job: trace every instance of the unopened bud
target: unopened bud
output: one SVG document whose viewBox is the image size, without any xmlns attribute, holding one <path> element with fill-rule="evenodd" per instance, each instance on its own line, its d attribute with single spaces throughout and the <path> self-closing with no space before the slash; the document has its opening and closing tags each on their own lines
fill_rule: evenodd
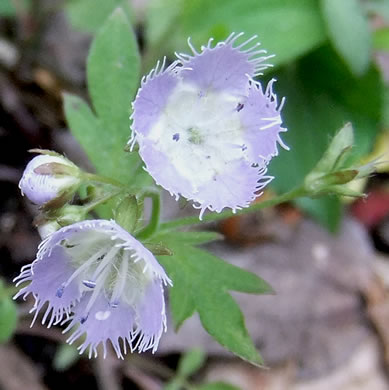
<svg viewBox="0 0 389 390">
<path fill-rule="evenodd" d="M 63 195 L 64 193 L 73 194 L 77 188 L 81 181 L 79 175 L 79 168 L 65 157 L 43 154 L 32 159 L 28 164 L 19 183 L 22 194 L 27 196 L 32 202 L 38 205 L 42 205 Z"/>
</svg>

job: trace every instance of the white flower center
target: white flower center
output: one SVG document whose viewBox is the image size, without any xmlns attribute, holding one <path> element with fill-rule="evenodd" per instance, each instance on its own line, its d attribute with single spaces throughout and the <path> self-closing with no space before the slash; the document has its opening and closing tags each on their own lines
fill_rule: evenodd
<svg viewBox="0 0 389 390">
<path fill-rule="evenodd" d="M 146 287 L 153 278 L 152 270 L 146 266 L 145 261 L 134 251 L 121 248 L 122 242 L 118 239 L 113 241 L 110 236 L 98 230 L 87 230 L 73 235 L 62 241 L 60 245 L 64 247 L 75 270 L 68 280 L 58 288 L 57 297 L 61 297 L 65 289 L 73 280 L 77 280 L 82 290 L 92 293 L 86 309 L 87 314 L 99 295 L 104 293 L 113 309 L 123 301 L 130 305 L 134 305 L 142 298 Z M 95 318 L 103 321 L 109 317 L 110 311 L 96 313 Z"/>
<path fill-rule="evenodd" d="M 194 191 L 228 169 L 228 165 L 233 161 L 247 158 L 245 152 L 244 130 L 239 119 L 238 113 L 243 106 L 238 97 L 227 93 L 211 91 L 203 91 L 191 84 L 180 82 L 172 93 L 159 119 L 151 129 L 147 137 L 154 142 L 155 148 L 165 154 L 181 175 L 192 183 Z"/>
</svg>

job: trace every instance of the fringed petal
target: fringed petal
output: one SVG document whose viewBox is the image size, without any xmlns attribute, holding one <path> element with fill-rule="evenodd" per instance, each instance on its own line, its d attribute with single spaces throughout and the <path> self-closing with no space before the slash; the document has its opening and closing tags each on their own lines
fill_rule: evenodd
<svg viewBox="0 0 389 390">
<path fill-rule="evenodd" d="M 283 100 L 278 105 L 277 98 L 272 89 L 273 84 L 275 80 L 271 80 L 268 85 L 264 93 L 261 86 L 258 82 L 250 80 L 249 85 L 248 96 L 243 102 L 239 114 L 240 120 L 244 129 L 244 137 L 250 161 L 260 164 L 263 160 L 268 161 L 273 157 L 278 155 L 278 143 L 284 148 L 289 149 L 282 141 L 280 137 L 281 133 L 288 131 L 281 126 L 282 122 L 280 112 L 283 105 Z"/>
<path fill-rule="evenodd" d="M 85 319 L 86 308 L 92 293 L 86 293 L 80 302 L 75 308 L 70 322 L 64 332 L 73 332 L 66 341 L 71 344 L 85 334 L 85 339 L 78 348 L 81 354 L 88 350 L 89 357 L 96 357 L 98 352 L 97 347 L 101 344 L 103 348 L 103 353 L 105 358 L 107 351 L 107 343 L 109 340 L 118 357 L 123 359 L 123 355 L 127 353 L 128 345 L 131 349 L 132 342 L 137 333 L 134 331 L 135 319 L 135 310 L 130 306 L 123 303 L 119 304 L 118 307 L 111 307 L 107 298 L 102 294 L 99 296 L 90 310 L 87 318 Z"/>
<path fill-rule="evenodd" d="M 190 71 L 182 72 L 182 77 L 185 82 L 195 84 L 205 95 L 209 90 L 226 92 L 238 95 L 244 95 L 246 91 L 246 76 L 255 77 L 262 70 L 269 66 L 262 63 L 270 57 L 264 57 L 266 50 L 257 50 L 259 43 L 252 43 L 258 37 L 254 36 L 235 47 L 236 42 L 243 34 L 231 34 L 226 41 L 220 42 L 213 47 L 211 38 L 207 45 L 201 47 L 201 51 L 197 52 L 189 42 L 193 55 L 177 54 L 178 57 Z"/>
<path fill-rule="evenodd" d="M 139 331 L 139 338 L 136 343 L 135 347 L 141 352 L 151 349 L 153 353 L 157 350 L 159 341 L 163 331 L 166 330 L 166 320 L 164 296 L 162 284 L 159 280 L 154 280 L 147 288 L 143 297 L 140 303 L 137 307 L 137 323 Z"/>
<path fill-rule="evenodd" d="M 59 298 L 58 291 L 62 284 L 71 276 L 74 271 L 62 247 L 55 247 L 49 252 L 45 252 L 44 256 L 39 256 L 31 265 L 23 267 L 20 275 L 15 280 L 18 285 L 26 282 L 30 282 L 27 286 L 22 288 L 15 296 L 15 299 L 21 296 L 25 299 L 31 292 L 35 299 L 35 304 L 31 311 L 35 313 L 32 323 L 33 324 L 42 308 L 47 304 L 42 320 L 42 324 L 47 323 L 48 327 L 63 320 L 63 317 L 69 315 L 72 307 L 81 297 L 78 281 L 75 280 L 68 285 Z"/>
</svg>

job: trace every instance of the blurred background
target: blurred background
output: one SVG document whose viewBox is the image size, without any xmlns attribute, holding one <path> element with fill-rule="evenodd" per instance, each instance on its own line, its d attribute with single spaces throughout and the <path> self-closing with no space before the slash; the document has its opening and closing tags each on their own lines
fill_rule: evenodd
<svg viewBox="0 0 389 390">
<path fill-rule="evenodd" d="M 114 390 L 125 389 L 201 389 L 340 390 L 389 389 L 389 18 L 389 0 L 37 0 L 0 0 L 0 370 L 0 390 L 86 389 Z M 318 161 L 335 132 L 348 121 L 352 122 L 355 132 L 354 158 L 356 162 L 380 161 L 377 174 L 355 184 L 355 189 L 364 190 L 369 196 L 362 200 L 333 198 L 304 199 L 243 217 L 236 217 L 208 226 L 225 234 L 224 242 L 210 245 L 209 249 L 232 263 L 255 272 L 269 282 L 277 293 L 273 296 L 234 295 L 244 311 L 249 331 L 270 369 L 258 369 L 234 357 L 216 344 L 203 330 L 196 316 L 188 320 L 176 335 L 171 327 L 163 337 L 157 354 L 130 355 L 122 362 L 111 356 L 90 360 L 63 343 L 65 339 L 58 327 L 47 329 L 38 323 L 31 329 L 30 301 L 14 303 L 11 298 L 16 291 L 11 282 L 22 266 L 33 260 L 40 240 L 32 222 L 37 210 L 19 193 L 18 184 L 31 148 L 53 149 L 64 154 L 84 168 L 94 170 L 69 130 L 63 114 L 62 95 L 66 91 L 88 99 L 85 71 L 90 43 L 105 19 L 118 5 L 124 9 L 137 35 L 145 74 L 164 55 L 173 61 L 175 52 L 188 52 L 187 36 L 197 48 L 211 37 L 222 41 L 232 32 L 245 32 L 247 37 L 257 34 L 263 46 L 273 58 L 274 67 L 265 73 L 263 81 L 276 77 L 275 93 L 286 98 L 283 119 L 288 131 L 282 139 L 292 148 L 272 161 L 270 171 L 276 177 L 259 201 L 284 192 L 299 184 Z M 191 212 L 190 207 L 181 210 L 169 196 L 165 196 L 165 219 Z M 231 385 L 206 385 L 221 380 Z"/>
</svg>

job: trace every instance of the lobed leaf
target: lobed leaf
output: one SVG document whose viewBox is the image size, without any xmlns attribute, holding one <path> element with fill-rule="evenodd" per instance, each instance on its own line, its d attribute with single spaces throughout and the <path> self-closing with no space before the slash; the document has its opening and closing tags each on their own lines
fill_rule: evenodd
<svg viewBox="0 0 389 390">
<path fill-rule="evenodd" d="M 251 340 L 244 323 L 244 318 L 238 306 L 229 294 L 231 290 L 250 293 L 261 294 L 272 292 L 271 287 L 259 277 L 238 267 L 232 265 L 205 251 L 178 240 L 173 234 L 165 236 L 164 244 L 172 250 L 173 255 L 168 257 L 160 257 L 159 260 L 163 265 L 173 281 L 173 286 L 169 291 L 172 315 L 176 328 L 180 326 L 186 318 L 192 315 L 194 311 L 198 312 L 203 326 L 211 336 L 230 351 L 254 364 L 262 365 L 262 360 Z"/>
</svg>

